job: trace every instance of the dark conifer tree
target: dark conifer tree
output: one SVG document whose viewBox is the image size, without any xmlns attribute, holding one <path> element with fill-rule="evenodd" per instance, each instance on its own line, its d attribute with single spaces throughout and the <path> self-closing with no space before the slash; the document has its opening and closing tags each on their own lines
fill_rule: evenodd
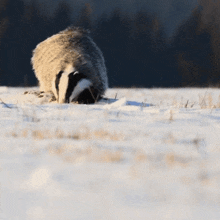
<svg viewBox="0 0 220 220">
<path fill-rule="evenodd" d="M 204 86 L 208 85 L 209 77 L 212 68 L 211 59 L 212 52 L 211 47 L 210 35 L 207 31 L 200 29 L 201 19 L 201 8 L 197 7 L 194 11 L 191 16 L 178 30 L 175 36 L 174 40 L 172 44 L 173 51 L 176 58 L 176 61 L 178 65 L 178 70 L 181 77 L 180 82 L 180 86 Z"/>
<path fill-rule="evenodd" d="M 8 16 L 6 12 L 8 1 L 9 0 L 2 0 L 0 3 L 0 85 L 3 85 L 4 83 L 4 72 L 2 68 L 3 64 L 3 60 L 2 59 L 3 53 L 1 53 L 3 49 L 1 44 L 3 40 L 4 36 L 9 24 L 9 21 Z"/>
<path fill-rule="evenodd" d="M 3 36 L 8 26 L 8 16 L 6 12 L 7 4 L 8 4 L 8 0 L 4 0 L 0 1 L 0 45 L 1 43 L 1 39 Z"/>
<path fill-rule="evenodd" d="M 127 86 L 131 85 L 134 81 L 130 73 L 131 72 L 130 67 L 130 60 L 128 60 L 128 50 L 129 44 L 128 46 L 129 30 L 128 21 L 124 18 L 119 10 L 115 10 L 109 18 L 103 16 L 100 20 L 96 27 L 95 34 L 94 38 L 98 45 L 101 49 L 103 51 L 106 62 L 106 64 L 109 74 L 109 82 L 110 86 Z"/>
<path fill-rule="evenodd" d="M 17 67 L 19 64 L 18 56 L 19 56 L 21 57 L 20 52 L 19 43 L 21 39 L 21 34 L 20 27 L 22 20 L 22 16 L 24 12 L 24 4 L 22 0 L 8 0 L 5 10 L 6 15 L 7 13 L 7 18 L 8 24 L 7 29 L 4 34 L 4 35 L 1 40 L 1 49 L 0 53 L 1 61 L 1 73 L 2 71 L 1 80 L 1 84 L 6 85 L 15 85 L 19 83 L 19 78 L 22 73 L 21 72 Z"/>
<path fill-rule="evenodd" d="M 97 41 L 104 53 L 106 59 L 109 76 L 110 86 L 124 86 L 128 87 L 133 86 L 143 87 L 162 86 L 162 76 L 164 73 L 164 63 L 162 59 L 162 56 L 166 48 L 166 43 L 164 37 L 164 33 L 158 21 L 154 20 L 156 17 L 149 16 L 146 12 L 139 12 L 135 18 L 130 18 L 124 15 L 117 9 L 110 18 L 103 18 L 99 23 L 95 32 Z"/>
<path fill-rule="evenodd" d="M 19 42 L 21 57 L 18 57 L 18 60 L 20 60 L 19 70 L 24 74 L 20 76 L 21 78 L 21 83 L 19 83 L 23 86 L 32 85 L 36 85 L 37 80 L 32 70 L 31 63 L 30 65 L 30 60 L 32 56 L 32 52 L 34 48 L 35 48 L 37 44 L 49 36 L 47 30 L 48 32 L 49 27 L 51 27 L 50 21 L 46 15 L 42 14 L 39 7 L 35 1 L 32 1 L 29 5 L 25 5 L 25 8 L 20 27 L 21 37 L 21 41 Z"/>
<path fill-rule="evenodd" d="M 58 33 L 58 32 L 63 30 L 72 24 L 71 19 L 71 10 L 69 6 L 65 1 L 61 1 L 58 6 L 54 14 L 54 15 L 51 20 L 51 27 L 49 28 L 50 32 L 50 36 L 51 35 Z"/>
<path fill-rule="evenodd" d="M 220 85 L 220 16 L 219 18 L 220 10 L 220 1 L 206 0 L 199 0 L 199 3 L 201 7 L 201 9 L 200 30 L 207 32 L 210 36 L 210 43 L 212 51 L 211 58 L 212 70 L 211 70 L 209 75 L 208 76 L 208 81 L 209 85 Z"/>
<path fill-rule="evenodd" d="M 155 15 L 151 15 L 145 11 L 140 11 L 136 16 L 132 24 L 131 34 L 132 38 L 132 44 L 131 42 L 132 47 L 131 52 L 133 55 L 134 64 L 133 68 L 136 69 L 135 75 L 137 78 L 138 86 L 152 87 L 155 86 L 164 86 L 162 81 L 164 80 L 164 70 L 165 68 L 163 60 L 161 56 L 163 52 L 166 48 L 166 44 L 163 31 L 159 23 L 159 21 Z"/>
<path fill-rule="evenodd" d="M 91 5 L 88 3 L 87 2 L 80 12 L 78 18 L 74 21 L 76 22 L 74 22 L 76 26 L 82 27 L 84 28 L 92 31 L 93 30 L 92 19 L 91 21 L 92 17 L 92 13 L 93 11 Z"/>
</svg>

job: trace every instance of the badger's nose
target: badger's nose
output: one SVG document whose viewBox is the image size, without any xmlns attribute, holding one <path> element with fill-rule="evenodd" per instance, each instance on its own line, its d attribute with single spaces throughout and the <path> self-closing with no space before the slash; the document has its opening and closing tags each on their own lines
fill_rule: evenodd
<svg viewBox="0 0 220 220">
<path fill-rule="evenodd" d="M 59 104 L 68 103 L 69 103 L 69 100 L 67 99 L 59 99 L 58 102 Z"/>
</svg>

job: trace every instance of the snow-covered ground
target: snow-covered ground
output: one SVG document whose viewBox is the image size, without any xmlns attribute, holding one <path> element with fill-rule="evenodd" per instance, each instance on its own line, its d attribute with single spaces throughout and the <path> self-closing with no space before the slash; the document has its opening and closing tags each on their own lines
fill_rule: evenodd
<svg viewBox="0 0 220 220">
<path fill-rule="evenodd" d="M 108 103 L 103 102 L 92 105 L 65 104 L 47 103 L 47 97 L 39 98 L 32 94 L 22 95 L 26 88 L 14 88 L 0 87 L 0 184 L 0 219 L 5 220 L 112 220 L 171 220 L 209 220 L 220 219 L 220 89 L 109 89 L 105 96 L 112 99 Z"/>
</svg>

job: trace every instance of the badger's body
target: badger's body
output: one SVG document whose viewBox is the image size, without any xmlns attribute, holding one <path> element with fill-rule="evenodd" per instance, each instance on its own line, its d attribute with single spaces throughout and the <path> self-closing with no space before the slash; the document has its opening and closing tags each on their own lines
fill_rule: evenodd
<svg viewBox="0 0 220 220">
<path fill-rule="evenodd" d="M 93 103 L 101 98 L 108 87 L 108 82 L 104 58 L 100 50 L 90 37 L 87 31 L 80 28 L 71 27 L 39 43 L 33 52 L 32 63 L 34 71 L 40 85 L 40 91 L 47 92 L 53 92 L 54 95 L 59 103 L 66 103 L 73 101 L 77 101 L 80 103 Z"/>
</svg>

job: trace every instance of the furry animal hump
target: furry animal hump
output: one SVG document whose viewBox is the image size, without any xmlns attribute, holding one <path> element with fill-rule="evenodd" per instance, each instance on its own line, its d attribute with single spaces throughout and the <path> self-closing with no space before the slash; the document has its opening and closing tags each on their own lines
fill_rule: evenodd
<svg viewBox="0 0 220 220">
<path fill-rule="evenodd" d="M 101 51 L 89 35 L 88 31 L 81 28 L 72 26 L 48 38 L 37 45 L 33 52 L 33 55 L 31 61 L 35 74 L 39 82 L 40 90 L 44 92 L 52 92 L 56 98 L 57 102 L 62 103 L 68 103 L 74 101 L 80 103 L 93 103 L 99 100 L 104 94 L 108 86 L 107 72 L 103 55 Z"/>
</svg>

